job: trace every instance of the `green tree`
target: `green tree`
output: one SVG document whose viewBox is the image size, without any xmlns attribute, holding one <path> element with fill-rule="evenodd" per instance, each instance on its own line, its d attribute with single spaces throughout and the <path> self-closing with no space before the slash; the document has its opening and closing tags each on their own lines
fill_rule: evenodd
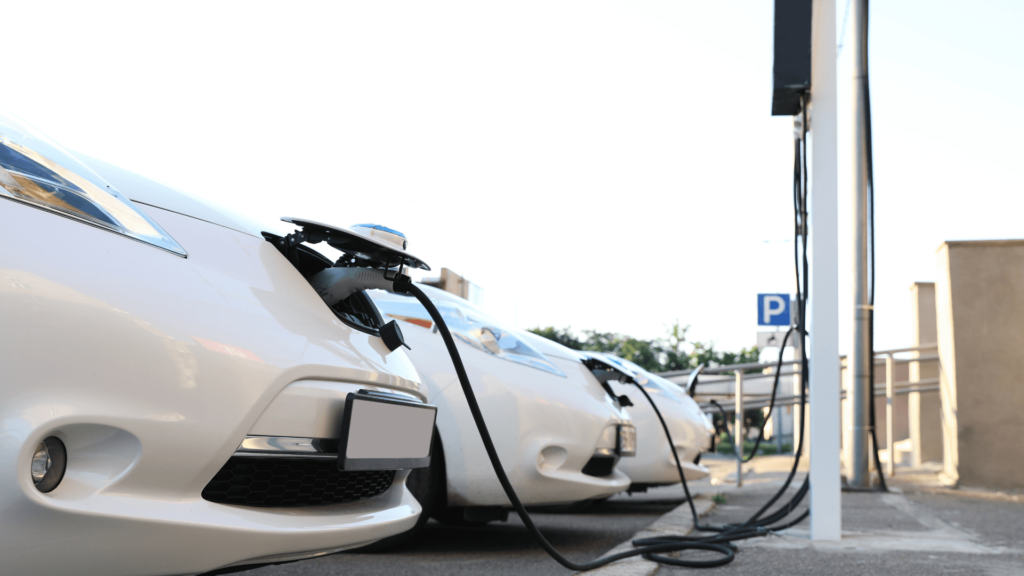
<svg viewBox="0 0 1024 576">
<path fill-rule="evenodd" d="M 580 350 L 611 353 L 633 362 L 650 372 L 660 372 L 673 370 L 684 370 L 703 363 L 709 366 L 715 366 L 758 361 L 758 348 L 745 348 L 738 352 L 717 352 L 711 343 L 694 342 L 692 351 L 688 353 L 683 348 L 690 325 L 683 326 L 677 319 L 667 330 L 667 336 L 661 339 L 643 340 L 620 334 L 593 330 L 582 330 L 582 338 L 576 337 L 571 328 L 559 329 L 552 327 L 530 329 L 530 331 L 573 349 Z"/>
<path fill-rule="evenodd" d="M 571 328 L 559 329 L 550 326 L 543 328 L 535 328 L 528 330 L 531 332 L 563 345 L 569 348 L 577 350 L 583 350 L 583 342 L 573 336 Z"/>
<path fill-rule="evenodd" d="M 677 318 L 672 325 L 668 329 L 668 335 L 665 341 L 665 348 L 661 363 L 664 371 L 683 370 L 690 368 L 694 365 L 691 356 L 683 350 L 683 344 L 686 340 L 685 336 L 691 325 L 682 326 Z"/>
</svg>

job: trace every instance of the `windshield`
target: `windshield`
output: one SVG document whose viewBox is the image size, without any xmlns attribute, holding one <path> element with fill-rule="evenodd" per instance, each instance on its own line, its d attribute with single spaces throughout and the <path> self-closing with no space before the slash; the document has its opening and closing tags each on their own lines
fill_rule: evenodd
<svg viewBox="0 0 1024 576">
<path fill-rule="evenodd" d="M 499 322 L 467 304 L 432 298 L 431 300 L 438 309 L 454 337 L 484 353 L 563 377 L 567 376 L 537 350 Z M 383 315 L 437 332 L 434 324 L 426 310 L 419 302 L 410 297 L 395 296 L 376 290 L 368 292 Z"/>
<path fill-rule="evenodd" d="M 606 353 L 602 356 L 613 362 L 635 373 L 640 384 L 646 387 L 657 389 L 662 391 L 672 398 L 679 400 L 677 393 L 681 390 L 678 385 L 661 377 L 651 373 L 638 365 L 628 360 L 622 358 L 615 355 Z"/>
</svg>

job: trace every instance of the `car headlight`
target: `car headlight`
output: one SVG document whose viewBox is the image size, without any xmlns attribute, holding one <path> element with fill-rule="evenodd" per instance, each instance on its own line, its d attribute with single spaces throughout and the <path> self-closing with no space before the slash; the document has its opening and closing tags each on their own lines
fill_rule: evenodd
<svg viewBox="0 0 1024 576">
<path fill-rule="evenodd" d="M 186 256 L 185 250 L 152 220 L 125 197 L 84 164 L 38 131 L 0 110 L 0 196 L 51 212 L 155 246 L 180 256 Z"/>
<path fill-rule="evenodd" d="M 635 426 L 628 424 L 623 424 L 618 426 L 618 451 L 621 457 L 631 457 L 636 456 L 637 439 Z"/>
<path fill-rule="evenodd" d="M 485 353 L 510 361 L 528 366 L 563 377 L 567 377 L 565 373 L 549 361 L 544 355 L 522 339 L 518 338 L 513 331 L 469 304 L 456 303 L 445 300 L 433 300 L 454 337 Z M 392 297 L 372 290 L 370 294 L 381 313 L 387 316 L 433 330 L 433 323 L 426 311 L 417 301 L 401 297 Z"/>
<path fill-rule="evenodd" d="M 710 434 L 714 434 L 716 430 L 714 425 L 713 420 L 706 412 L 701 411 L 699 412 L 705 424 L 706 429 Z"/>
</svg>

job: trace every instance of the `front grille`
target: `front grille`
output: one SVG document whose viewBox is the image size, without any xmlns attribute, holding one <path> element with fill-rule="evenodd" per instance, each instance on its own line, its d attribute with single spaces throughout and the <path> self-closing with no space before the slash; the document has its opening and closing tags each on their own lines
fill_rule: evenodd
<svg viewBox="0 0 1024 576">
<path fill-rule="evenodd" d="M 582 469 L 582 474 L 598 477 L 608 476 L 612 474 L 614 467 L 617 462 L 617 456 L 594 455 Z"/>
<path fill-rule="evenodd" d="M 334 459 L 312 459 L 245 457 L 232 457 L 201 492 L 204 499 L 216 503 L 261 507 L 295 507 L 324 505 L 365 500 L 382 494 L 392 485 L 395 474 L 394 470 L 371 471 L 343 471 L 338 469 L 338 462 Z"/>
</svg>

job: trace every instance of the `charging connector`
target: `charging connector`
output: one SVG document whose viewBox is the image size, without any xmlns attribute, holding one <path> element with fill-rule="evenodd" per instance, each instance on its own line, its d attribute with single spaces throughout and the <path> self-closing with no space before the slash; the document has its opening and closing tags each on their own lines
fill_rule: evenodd
<svg viewBox="0 0 1024 576">
<path fill-rule="evenodd" d="M 389 291 L 393 291 L 394 278 L 388 278 L 388 271 L 381 269 L 346 267 L 333 267 L 322 270 L 309 278 L 309 282 L 320 297 L 330 306 L 346 299 L 357 292 L 368 289 L 379 289 Z"/>
</svg>

